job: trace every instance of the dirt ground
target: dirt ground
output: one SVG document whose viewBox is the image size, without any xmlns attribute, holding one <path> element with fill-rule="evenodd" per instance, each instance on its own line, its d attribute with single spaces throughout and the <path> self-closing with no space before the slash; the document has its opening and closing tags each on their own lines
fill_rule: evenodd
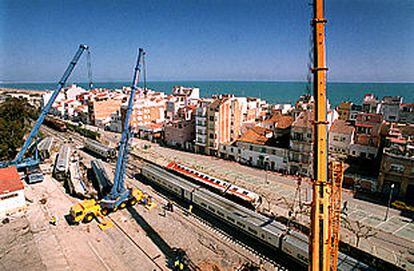
<svg viewBox="0 0 414 271">
<path fill-rule="evenodd" d="M 41 258 L 34 239 L 34 233 L 30 226 L 29 222 L 22 212 L 14 216 L 0 219 L 0 270 L 16 270 L 16 266 L 21 270 L 45 270 L 46 266 L 42 262 Z"/>
</svg>

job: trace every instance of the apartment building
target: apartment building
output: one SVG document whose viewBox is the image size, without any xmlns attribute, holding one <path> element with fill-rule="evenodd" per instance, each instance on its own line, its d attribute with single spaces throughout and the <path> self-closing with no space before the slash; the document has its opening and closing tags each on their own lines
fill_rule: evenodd
<svg viewBox="0 0 414 271">
<path fill-rule="evenodd" d="M 313 171 L 312 169 L 313 127 L 312 123 L 314 118 L 313 111 L 309 110 L 307 111 L 302 111 L 296 119 L 292 124 L 291 129 L 289 149 L 287 169 L 290 174 L 297 174 L 305 176 L 311 176 Z"/>
<path fill-rule="evenodd" d="M 174 86 L 171 95 L 167 96 L 166 109 L 166 117 L 168 120 L 172 120 L 176 119 L 177 115 L 179 109 L 184 108 L 191 105 L 196 105 L 200 99 L 199 94 L 199 88 L 191 88 L 180 86 Z"/>
<path fill-rule="evenodd" d="M 164 141 L 166 145 L 184 149 L 189 150 L 194 150 L 194 142 L 196 138 L 196 131 L 195 118 L 196 106 L 192 105 L 180 109 L 177 113 L 178 118 L 167 123 L 164 128 Z"/>
<path fill-rule="evenodd" d="M 378 154 L 378 150 L 380 143 L 380 130 L 383 119 L 381 114 L 369 113 L 359 113 L 356 119 L 355 126 L 355 132 L 354 143 L 350 145 L 350 155 L 356 158 L 361 158 L 368 159 L 372 160 L 376 158 Z"/>
<path fill-rule="evenodd" d="M 378 108 L 379 102 L 377 98 L 374 94 L 365 94 L 364 96 L 362 108 L 362 111 L 366 113 L 371 113 L 373 114 L 378 113 Z"/>
<path fill-rule="evenodd" d="M 329 149 L 330 155 L 336 158 L 343 159 L 347 158 L 349 151 L 349 147 L 353 142 L 354 135 L 355 129 L 350 123 L 346 121 L 341 119 L 336 119 L 333 123 L 330 128 L 329 133 Z"/>
<path fill-rule="evenodd" d="M 119 111 L 123 101 L 119 99 L 120 100 L 110 99 L 104 100 L 92 100 L 88 102 L 89 123 L 98 127 L 103 128 L 109 124 L 111 120 L 111 115 Z"/>
<path fill-rule="evenodd" d="M 210 103 L 205 103 L 200 105 L 200 110 L 197 111 L 196 130 L 197 135 L 196 136 L 196 150 L 210 155 L 218 155 L 219 144 L 234 142 L 240 136 L 240 132 L 242 121 L 242 115 L 241 106 L 238 100 L 231 95 L 221 95 L 213 97 L 213 101 Z"/>
<path fill-rule="evenodd" d="M 166 102 L 164 93 L 148 91 L 146 95 L 138 95 L 135 99 L 132 110 L 130 118 L 130 124 L 133 132 L 139 134 L 139 127 L 142 127 L 151 123 L 163 123 L 165 120 L 165 116 Z M 124 103 L 121 108 L 121 114 L 122 124 L 126 114 L 127 108 L 127 103 Z"/>
<path fill-rule="evenodd" d="M 195 152 L 200 153 L 206 153 L 207 149 L 207 113 L 209 106 L 213 101 L 213 99 L 202 99 L 198 105 L 195 111 L 195 129 L 196 133 L 195 146 Z"/>
<path fill-rule="evenodd" d="M 220 144 L 219 149 L 219 156 L 222 158 L 233 160 L 243 164 L 262 168 L 274 171 L 286 172 L 287 168 L 287 161 L 288 149 L 278 147 L 272 130 L 260 126 L 256 126 L 246 131 L 236 142 L 229 144 Z"/>
<path fill-rule="evenodd" d="M 414 203 L 414 125 L 391 124 L 391 127 L 386 138 L 386 146 L 383 151 L 380 169 L 380 173 L 378 179 L 378 190 L 387 195 L 389 194 L 392 184 L 394 185 L 393 194 L 398 197 L 403 198 L 410 203 Z"/>
<path fill-rule="evenodd" d="M 314 115 L 313 110 L 308 110 L 306 111 L 302 111 L 292 124 L 291 128 L 289 148 L 288 161 L 287 167 L 290 174 L 297 174 L 305 176 L 312 176 L 313 172 L 312 163 L 313 165 L 312 156 L 314 132 L 314 123 L 313 125 Z M 333 122 L 338 118 L 338 113 L 334 110 L 330 110 L 328 107 L 327 118 L 327 127 L 328 132 Z"/>
<path fill-rule="evenodd" d="M 402 103 L 403 99 L 401 96 L 384 96 L 379 105 L 379 110 L 378 108 L 379 113 L 383 115 L 383 120 L 387 121 L 388 122 L 398 122 L 399 120 L 400 107 Z"/>
<path fill-rule="evenodd" d="M 263 121 L 258 125 L 272 131 L 274 135 L 275 140 L 278 146 L 283 147 L 288 147 L 289 145 L 289 141 L 292 123 L 293 123 L 293 117 L 289 115 L 283 115 L 281 111 L 274 111 L 270 118 L 267 119 Z"/>
<path fill-rule="evenodd" d="M 414 124 L 414 103 L 403 103 L 405 104 L 401 104 L 399 114 L 399 122 L 401 123 Z"/>
<path fill-rule="evenodd" d="M 351 108 L 353 104 L 354 103 L 347 101 L 343 101 L 345 102 L 342 102 L 337 106 L 336 111 L 337 111 L 339 116 L 338 115 L 339 120 L 341 120 L 346 121 L 350 119 Z"/>
</svg>

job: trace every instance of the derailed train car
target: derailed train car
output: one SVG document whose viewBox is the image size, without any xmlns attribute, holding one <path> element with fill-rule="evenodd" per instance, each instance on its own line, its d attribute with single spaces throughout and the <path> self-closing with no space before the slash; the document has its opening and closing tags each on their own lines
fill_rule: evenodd
<svg viewBox="0 0 414 271">
<path fill-rule="evenodd" d="M 242 232 L 272 249 L 282 252 L 288 256 L 294 261 L 300 265 L 307 266 L 309 261 L 308 256 L 308 237 L 302 233 L 288 230 L 286 226 L 281 223 L 262 215 L 213 193 L 212 192 L 175 175 L 160 167 L 149 164 L 145 164 L 142 169 L 141 173 L 144 178 L 162 188 L 168 191 L 181 199 L 189 202 L 207 213 L 212 215 L 232 227 L 236 228 Z M 347 255 L 340 253 L 339 258 L 338 270 L 376 270 L 363 263 Z"/>
<path fill-rule="evenodd" d="M 98 193 L 100 197 L 102 197 L 108 193 L 111 190 L 112 186 L 108 172 L 107 172 L 103 162 L 100 160 L 96 159 L 91 161 L 91 166 L 96 185 L 95 186 Z"/>
<path fill-rule="evenodd" d="M 49 158 L 50 158 L 51 152 L 53 145 L 53 141 L 54 141 L 53 137 L 44 137 L 39 143 L 37 147 L 38 149 L 39 155 L 41 159 L 41 160 L 45 160 Z"/>
<path fill-rule="evenodd" d="M 70 163 L 69 169 L 70 175 L 68 179 L 66 181 L 69 192 L 72 195 L 80 198 L 84 198 L 88 195 L 88 190 L 83 180 L 83 177 L 80 168 L 79 161 L 74 161 Z"/>
<path fill-rule="evenodd" d="M 84 148 L 89 152 L 95 155 L 96 156 L 100 157 L 107 161 L 115 160 L 116 156 L 116 149 L 112 147 L 110 147 L 97 141 L 90 139 L 86 139 L 85 143 L 84 144 Z"/>
<path fill-rule="evenodd" d="M 62 145 L 57 156 L 56 160 L 53 174 L 55 179 L 60 180 L 58 181 L 63 181 L 67 180 L 70 176 L 69 168 L 71 153 L 71 148 L 67 145 Z"/>
</svg>

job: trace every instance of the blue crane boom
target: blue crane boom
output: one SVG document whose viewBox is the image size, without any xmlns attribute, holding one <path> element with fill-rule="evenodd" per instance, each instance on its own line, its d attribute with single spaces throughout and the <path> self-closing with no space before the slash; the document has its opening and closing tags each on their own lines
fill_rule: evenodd
<svg viewBox="0 0 414 271">
<path fill-rule="evenodd" d="M 75 67 L 83 52 L 88 49 L 88 45 L 81 44 L 78 49 L 75 55 L 67 68 L 64 73 L 51 97 L 46 105 L 42 110 L 34 126 L 21 149 L 14 160 L 8 163 L 0 165 L 2 167 L 10 165 L 15 165 L 19 168 L 27 167 L 32 166 L 39 164 L 39 160 L 31 157 L 24 160 L 24 155 L 28 149 L 31 143 L 34 138 L 38 133 L 40 127 L 58 95 L 63 87 L 64 87 L 69 77 L 73 71 Z"/>
<path fill-rule="evenodd" d="M 127 160 L 129 145 L 129 140 L 131 136 L 130 125 L 130 116 L 132 111 L 137 87 L 141 70 L 141 61 L 145 54 L 144 50 L 140 47 L 139 51 L 132 81 L 131 90 L 127 109 L 125 117 L 122 135 L 119 146 L 117 163 L 116 164 L 116 168 L 113 186 L 110 192 L 104 199 L 102 202 L 106 208 L 111 209 L 116 209 L 119 205 L 127 200 L 131 197 L 131 191 L 126 189 L 125 188 L 124 183 Z"/>
</svg>

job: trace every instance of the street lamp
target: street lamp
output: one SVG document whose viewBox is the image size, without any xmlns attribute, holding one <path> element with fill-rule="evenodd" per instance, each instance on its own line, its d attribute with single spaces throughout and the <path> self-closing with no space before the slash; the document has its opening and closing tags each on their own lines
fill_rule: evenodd
<svg viewBox="0 0 414 271">
<path fill-rule="evenodd" d="M 265 184 L 269 183 L 268 182 L 268 178 L 267 173 L 268 175 L 267 169 L 268 171 L 269 156 L 267 155 L 263 157 L 265 158 L 263 159 L 265 168 Z"/>
<path fill-rule="evenodd" d="M 384 220 L 385 222 L 388 218 L 390 205 L 391 203 L 393 191 L 395 185 L 393 182 L 390 187 L 390 190 L 388 202 L 387 206 L 386 213 Z"/>
</svg>

